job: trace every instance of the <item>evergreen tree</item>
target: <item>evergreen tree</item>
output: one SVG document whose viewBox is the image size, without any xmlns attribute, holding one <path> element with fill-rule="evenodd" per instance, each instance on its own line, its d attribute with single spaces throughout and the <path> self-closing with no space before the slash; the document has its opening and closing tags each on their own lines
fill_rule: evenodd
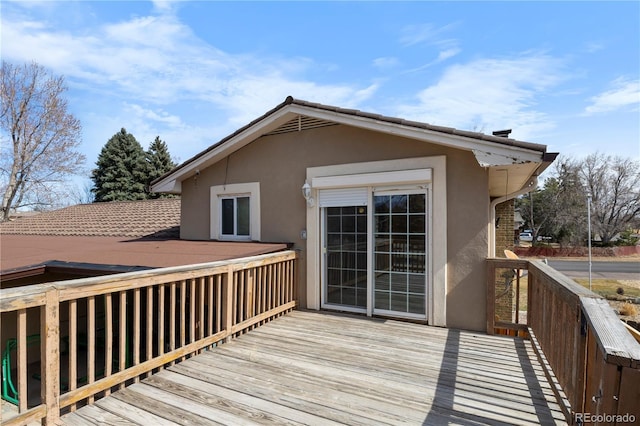
<svg viewBox="0 0 640 426">
<path fill-rule="evenodd" d="M 94 185 L 95 202 L 130 200 L 140 200 L 148 198 L 147 184 L 149 171 L 143 148 L 133 135 L 122 128 L 120 132 L 116 133 L 103 147 L 96 164 L 97 168 L 92 171 L 92 178 Z"/>
<path fill-rule="evenodd" d="M 173 169 L 176 165 L 172 160 L 165 142 L 161 140 L 159 136 L 157 136 L 150 146 L 146 153 L 146 157 L 149 167 L 148 172 L 148 176 L 146 184 L 148 190 L 152 181 L 163 175 Z M 166 194 L 154 193 L 148 193 L 149 198 L 160 198 L 170 196 Z"/>
</svg>

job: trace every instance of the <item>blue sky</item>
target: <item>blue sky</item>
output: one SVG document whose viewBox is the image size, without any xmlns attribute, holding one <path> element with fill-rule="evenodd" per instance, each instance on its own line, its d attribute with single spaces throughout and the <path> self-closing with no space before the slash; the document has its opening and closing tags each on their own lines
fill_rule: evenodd
<svg viewBox="0 0 640 426">
<path fill-rule="evenodd" d="M 157 135 L 166 141 L 173 156 L 184 161 L 272 108 L 290 95 L 300 99 L 486 133 L 511 127 L 513 138 L 548 145 L 548 150 L 578 158 L 597 151 L 640 159 L 640 2 L 260 2 L 1 1 L 1 58 L 12 63 L 35 61 L 66 77 L 70 110 L 83 122 L 82 150 L 87 157 L 87 170 L 92 169 L 102 146 L 123 126 L 146 148 Z"/>
</svg>

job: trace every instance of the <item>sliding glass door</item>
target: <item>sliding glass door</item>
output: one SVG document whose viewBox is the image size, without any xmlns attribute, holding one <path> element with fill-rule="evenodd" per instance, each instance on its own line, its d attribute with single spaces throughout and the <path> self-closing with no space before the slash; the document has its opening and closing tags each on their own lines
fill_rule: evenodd
<svg viewBox="0 0 640 426">
<path fill-rule="evenodd" d="M 367 206 L 346 206 L 344 207 L 330 207 L 326 209 L 326 250 L 325 255 L 326 271 L 325 275 L 326 286 L 325 303 L 346 307 L 366 309 L 367 305 Z"/>
<path fill-rule="evenodd" d="M 374 193 L 374 248 L 373 281 L 374 313 L 406 314 L 422 316 L 426 316 L 426 267 L 427 263 L 426 252 L 426 197 L 424 193 L 391 193 Z"/>
<path fill-rule="evenodd" d="M 344 199 L 338 200 L 336 191 L 327 194 L 326 199 L 333 195 L 333 202 L 342 205 L 322 207 L 323 225 L 323 295 L 323 307 L 384 315 L 426 319 L 427 279 L 427 198 L 425 189 L 417 190 L 367 191 L 367 197 L 350 206 Z"/>
</svg>

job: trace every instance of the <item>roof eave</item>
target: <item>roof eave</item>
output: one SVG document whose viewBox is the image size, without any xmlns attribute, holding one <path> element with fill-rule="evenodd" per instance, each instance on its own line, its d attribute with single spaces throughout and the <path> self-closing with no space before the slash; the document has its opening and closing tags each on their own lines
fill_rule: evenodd
<svg viewBox="0 0 640 426">
<path fill-rule="evenodd" d="M 451 128 L 440 127 L 372 114 L 308 103 L 289 98 L 265 114 L 184 163 L 166 175 L 151 183 L 152 192 L 165 192 L 179 194 L 181 190 L 181 182 L 205 168 L 283 124 L 297 115 L 303 115 L 356 127 L 446 146 L 473 152 L 481 166 L 533 163 L 542 163 L 546 150 L 546 146 L 472 132 L 462 131 Z"/>
</svg>

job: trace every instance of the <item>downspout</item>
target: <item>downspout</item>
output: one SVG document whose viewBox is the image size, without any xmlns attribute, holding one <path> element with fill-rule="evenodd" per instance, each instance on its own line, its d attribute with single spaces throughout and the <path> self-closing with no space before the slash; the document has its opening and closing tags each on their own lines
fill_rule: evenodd
<svg viewBox="0 0 640 426">
<path fill-rule="evenodd" d="M 515 198 L 531 191 L 537 187 L 538 181 L 538 176 L 534 175 L 528 185 L 514 192 L 495 199 L 490 204 L 490 221 L 489 244 L 489 257 L 495 257 L 496 255 L 495 251 L 496 231 L 495 223 L 496 217 L 496 205 Z"/>
</svg>

